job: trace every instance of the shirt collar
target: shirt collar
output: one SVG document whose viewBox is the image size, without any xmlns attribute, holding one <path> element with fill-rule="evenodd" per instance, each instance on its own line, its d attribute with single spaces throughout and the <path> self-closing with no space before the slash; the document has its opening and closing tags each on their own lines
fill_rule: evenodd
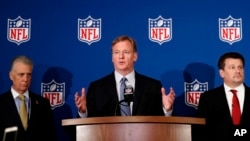
<svg viewBox="0 0 250 141">
<path fill-rule="evenodd" d="M 130 82 L 134 82 L 135 76 L 135 71 L 134 70 L 132 71 L 128 74 L 125 76 L 121 75 L 120 73 L 116 71 L 114 72 L 115 76 L 116 83 L 120 83 L 120 80 L 124 77 L 126 77 L 129 83 Z"/>
<path fill-rule="evenodd" d="M 242 91 L 244 88 L 243 82 L 242 84 L 235 88 L 232 89 L 234 89 L 238 91 Z M 230 91 L 232 88 L 231 88 L 227 85 L 224 83 L 224 87 L 226 92 L 230 92 Z"/>
<path fill-rule="evenodd" d="M 14 98 L 14 99 L 18 97 L 19 95 L 19 93 L 12 87 L 11 86 L 11 91 L 12 95 Z M 23 94 L 28 100 L 29 98 L 29 93 L 27 89 Z"/>
</svg>

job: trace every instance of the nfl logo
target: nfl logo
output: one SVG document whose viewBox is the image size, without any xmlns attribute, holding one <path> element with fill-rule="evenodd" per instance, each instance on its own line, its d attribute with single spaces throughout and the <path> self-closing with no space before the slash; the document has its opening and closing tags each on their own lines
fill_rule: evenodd
<svg viewBox="0 0 250 141">
<path fill-rule="evenodd" d="M 26 42 L 30 40 L 31 23 L 31 19 L 26 19 L 26 20 L 22 18 L 19 16 L 15 19 L 8 19 L 7 30 L 7 39 L 11 42 L 13 42 L 17 44 L 18 45 L 19 45 L 24 42 Z"/>
<path fill-rule="evenodd" d="M 229 16 L 228 18 L 224 19 L 219 18 L 219 37 L 221 41 L 227 42 L 231 45 L 235 42 L 237 42 L 241 40 L 242 38 L 242 22 L 241 18 L 237 19 L 232 18 L 234 17 Z"/>
<path fill-rule="evenodd" d="M 191 83 L 186 83 L 185 81 L 185 101 L 186 105 L 193 107 L 197 109 L 198 103 L 199 103 L 199 99 L 201 94 L 202 93 L 208 90 L 208 82 L 203 83 L 199 82 L 197 79 L 195 80 Z"/>
<path fill-rule="evenodd" d="M 51 82 L 47 83 L 42 83 L 41 88 L 42 92 L 42 96 L 48 99 L 49 99 L 52 109 L 56 109 L 54 108 L 58 107 L 62 106 L 65 102 L 65 83 L 60 83 L 60 84 L 56 82 L 53 79 Z"/>
<path fill-rule="evenodd" d="M 159 17 L 155 19 L 150 19 L 149 17 L 149 24 L 148 22 L 149 28 L 149 38 L 151 41 L 159 43 L 159 45 L 164 44 L 162 43 L 167 42 L 171 40 L 172 38 L 172 20 L 171 18 L 167 19 L 165 19 L 161 16 L 159 16 Z"/>
<path fill-rule="evenodd" d="M 101 19 L 94 19 L 90 16 L 89 16 L 85 19 L 78 19 L 78 40 L 82 42 L 86 42 L 89 45 L 91 45 L 91 43 L 99 41 L 101 38 Z"/>
</svg>

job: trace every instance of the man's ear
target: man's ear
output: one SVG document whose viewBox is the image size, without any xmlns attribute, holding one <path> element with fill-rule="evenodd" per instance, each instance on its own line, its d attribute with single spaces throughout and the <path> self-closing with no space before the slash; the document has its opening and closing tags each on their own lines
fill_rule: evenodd
<svg viewBox="0 0 250 141">
<path fill-rule="evenodd" d="M 221 75 L 221 78 L 224 78 L 224 70 L 220 69 L 219 72 L 220 77 Z"/>
<path fill-rule="evenodd" d="M 14 74 L 13 73 L 15 72 L 11 71 L 10 70 L 9 75 L 10 80 L 13 80 L 13 76 Z"/>
<path fill-rule="evenodd" d="M 134 62 L 136 62 L 138 58 L 138 54 L 136 53 L 134 53 Z"/>
</svg>

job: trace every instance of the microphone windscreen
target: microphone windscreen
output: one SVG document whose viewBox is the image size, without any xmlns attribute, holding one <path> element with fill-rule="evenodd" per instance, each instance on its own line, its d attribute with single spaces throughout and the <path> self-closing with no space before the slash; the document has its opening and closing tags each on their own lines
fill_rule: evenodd
<svg viewBox="0 0 250 141">
<path fill-rule="evenodd" d="M 133 97 L 134 93 L 133 88 L 131 85 L 129 85 L 125 87 L 124 90 L 124 98 L 125 102 L 133 102 L 134 100 L 134 95 Z"/>
</svg>

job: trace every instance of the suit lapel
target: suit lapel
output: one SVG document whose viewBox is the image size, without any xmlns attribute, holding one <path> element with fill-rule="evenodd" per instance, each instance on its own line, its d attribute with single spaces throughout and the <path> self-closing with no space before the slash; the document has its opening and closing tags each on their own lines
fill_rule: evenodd
<svg viewBox="0 0 250 141">
<path fill-rule="evenodd" d="M 245 96 L 244 101 L 242 114 L 241 123 L 243 123 L 244 125 L 245 122 L 250 123 L 249 121 L 250 115 L 250 94 L 249 96 L 250 91 L 249 87 L 245 86 Z"/>
<path fill-rule="evenodd" d="M 134 89 L 134 100 L 132 114 L 134 115 L 138 112 L 136 112 L 138 108 L 138 106 L 142 100 L 141 99 L 142 94 L 141 96 L 142 92 L 143 93 L 144 86 L 143 88 L 143 82 L 141 81 L 140 74 L 139 75 L 136 71 L 135 73 L 135 88 L 137 89 Z"/>
<path fill-rule="evenodd" d="M 30 98 L 30 115 L 29 124 L 32 124 L 32 120 L 33 120 L 37 112 L 39 112 L 37 109 L 37 105 L 39 104 L 38 100 L 31 94 L 29 94 Z"/>
<path fill-rule="evenodd" d="M 14 119 L 20 128 L 21 126 L 22 128 L 22 123 L 20 118 L 18 110 L 16 106 L 15 101 L 12 96 L 12 94 L 10 91 L 8 95 L 7 94 L 7 98 L 6 102 L 8 106 L 7 105 L 8 109 L 9 110 L 10 110 L 12 114 L 11 116 L 13 116 L 10 118 L 14 118 Z"/>
<path fill-rule="evenodd" d="M 224 86 L 222 86 L 219 88 L 218 95 L 214 97 L 211 97 L 218 102 L 215 102 L 218 104 L 215 107 L 218 112 L 217 114 L 222 115 L 219 117 L 225 117 L 222 119 L 226 119 L 226 120 L 222 122 L 227 122 L 228 124 L 232 124 L 232 120 L 229 107 L 228 104 L 225 91 Z"/>
<path fill-rule="evenodd" d="M 108 81 L 107 85 L 106 83 L 107 86 L 105 87 L 108 88 L 107 94 L 111 95 L 109 96 L 111 97 L 115 97 L 115 102 L 118 102 L 119 101 L 118 96 L 116 85 L 116 82 L 115 77 L 113 72 L 110 76 L 109 74 Z M 114 86 L 112 87 L 109 86 Z"/>
<path fill-rule="evenodd" d="M 13 98 L 11 92 L 8 96 L 8 100 L 5 101 L 9 101 L 7 103 L 9 108 L 8 109 L 12 111 L 11 113 L 15 114 L 12 116 L 17 117 L 18 117 L 17 119 L 20 120 L 19 117 L 19 114 L 18 110 L 16 106 L 15 101 Z"/>
</svg>

